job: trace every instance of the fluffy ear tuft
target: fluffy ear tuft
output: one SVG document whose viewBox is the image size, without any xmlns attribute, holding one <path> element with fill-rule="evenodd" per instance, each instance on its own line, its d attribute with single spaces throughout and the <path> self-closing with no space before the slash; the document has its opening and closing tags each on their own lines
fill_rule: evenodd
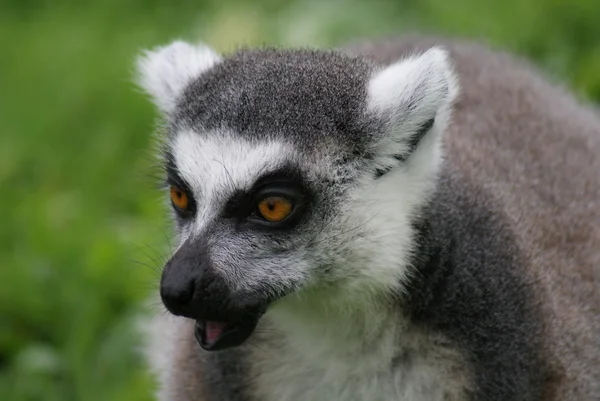
<svg viewBox="0 0 600 401">
<path fill-rule="evenodd" d="M 439 47 L 434 47 L 420 55 L 399 61 L 376 72 L 369 82 L 367 104 L 369 112 L 373 113 L 385 122 L 389 137 L 380 144 L 398 160 L 403 160 L 416 148 L 424 135 L 434 128 L 438 131 L 443 130 L 447 120 L 451 104 L 458 93 L 458 82 L 452 69 L 447 52 Z"/>
<path fill-rule="evenodd" d="M 194 45 L 180 41 L 175 41 L 169 45 L 145 51 L 137 60 L 137 67 L 139 76 L 138 83 L 152 98 L 157 107 L 164 113 L 171 113 L 174 109 L 178 98 L 189 83 L 221 60 L 220 56 L 216 52 L 204 45 Z"/>
</svg>

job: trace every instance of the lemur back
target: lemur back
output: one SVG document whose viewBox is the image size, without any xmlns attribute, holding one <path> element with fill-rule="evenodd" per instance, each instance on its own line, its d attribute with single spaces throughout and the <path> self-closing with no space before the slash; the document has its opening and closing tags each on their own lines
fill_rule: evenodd
<svg viewBox="0 0 600 401">
<path fill-rule="evenodd" d="M 172 401 L 355 400 L 600 400 L 600 118 L 595 110 L 583 104 L 525 62 L 477 44 L 433 38 L 409 37 L 374 43 L 357 44 L 338 50 L 373 64 L 375 71 L 439 45 L 446 49 L 460 86 L 451 108 L 451 115 L 441 134 L 443 154 L 433 188 L 410 216 L 411 236 L 408 273 L 400 276 L 403 284 L 398 293 L 370 294 L 360 308 L 338 308 L 328 300 L 346 301 L 345 287 L 335 283 L 273 301 L 246 343 L 222 351 L 205 351 L 196 340 L 194 319 L 157 316 L 150 327 L 149 361 L 159 380 L 159 399 Z M 372 185 L 388 186 L 380 194 L 401 191 L 385 169 L 378 169 Z M 177 131 L 184 106 L 171 114 L 169 126 Z M 180 104 L 195 104 L 189 98 L 197 93 L 197 88 L 185 91 Z M 428 146 L 427 134 L 409 147 Z M 401 167 L 411 157 L 424 157 L 416 155 L 396 158 Z M 209 140 L 209 151 L 219 148 Z M 377 197 L 367 202 L 377 208 Z"/>
</svg>

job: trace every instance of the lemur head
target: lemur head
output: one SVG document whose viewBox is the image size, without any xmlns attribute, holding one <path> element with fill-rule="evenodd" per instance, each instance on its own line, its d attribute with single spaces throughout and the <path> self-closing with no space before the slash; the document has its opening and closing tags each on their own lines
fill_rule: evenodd
<svg viewBox="0 0 600 401">
<path fill-rule="evenodd" d="M 437 47 L 385 67 L 336 51 L 256 49 L 240 51 L 224 58 L 207 47 L 178 42 L 145 53 L 139 60 L 140 84 L 151 96 L 165 118 L 166 136 L 164 155 L 168 187 L 179 236 L 179 246 L 164 268 L 161 281 L 161 297 L 169 312 L 197 320 L 197 339 L 205 349 L 218 349 L 241 344 L 252 334 L 257 322 L 270 305 L 319 293 L 325 303 L 348 304 L 364 302 L 375 295 L 399 293 L 408 273 L 413 234 L 410 223 L 432 189 L 441 159 L 440 138 L 448 119 L 457 84 L 445 51 Z"/>
</svg>

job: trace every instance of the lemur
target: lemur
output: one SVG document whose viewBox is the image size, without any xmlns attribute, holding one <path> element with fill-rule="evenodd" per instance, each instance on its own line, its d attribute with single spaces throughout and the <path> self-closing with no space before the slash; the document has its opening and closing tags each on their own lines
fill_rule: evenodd
<svg viewBox="0 0 600 401">
<path fill-rule="evenodd" d="M 179 41 L 144 52 L 138 60 L 139 84 L 151 96 L 161 114 L 166 197 L 172 205 L 178 243 L 161 273 L 160 296 L 169 316 L 159 315 L 148 328 L 148 358 L 159 382 L 158 399 L 168 401 L 451 401 L 600 400 L 600 117 L 596 110 L 564 89 L 519 57 L 470 41 L 411 36 L 326 49 L 296 48 L 244 48 L 223 56 L 207 46 Z"/>
</svg>

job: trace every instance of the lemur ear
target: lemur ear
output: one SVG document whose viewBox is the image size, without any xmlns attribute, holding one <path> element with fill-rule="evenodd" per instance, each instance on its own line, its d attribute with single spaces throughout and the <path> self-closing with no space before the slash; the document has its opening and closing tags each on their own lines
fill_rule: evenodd
<svg viewBox="0 0 600 401">
<path fill-rule="evenodd" d="M 397 160 L 403 161 L 417 148 L 424 137 L 431 130 L 439 131 L 444 129 L 452 102 L 458 93 L 458 82 L 452 69 L 447 52 L 439 47 L 434 47 L 419 56 L 415 56 L 399 61 L 376 72 L 370 81 L 368 87 L 367 110 L 383 120 L 386 128 L 386 138 L 382 138 L 380 149 Z"/>
<path fill-rule="evenodd" d="M 203 45 L 193 45 L 180 41 L 175 41 L 169 45 L 145 51 L 137 60 L 137 68 L 139 76 L 138 83 L 152 98 L 157 107 L 164 113 L 169 114 L 174 110 L 178 98 L 189 83 L 221 60 L 220 56 L 213 50 Z"/>
</svg>

